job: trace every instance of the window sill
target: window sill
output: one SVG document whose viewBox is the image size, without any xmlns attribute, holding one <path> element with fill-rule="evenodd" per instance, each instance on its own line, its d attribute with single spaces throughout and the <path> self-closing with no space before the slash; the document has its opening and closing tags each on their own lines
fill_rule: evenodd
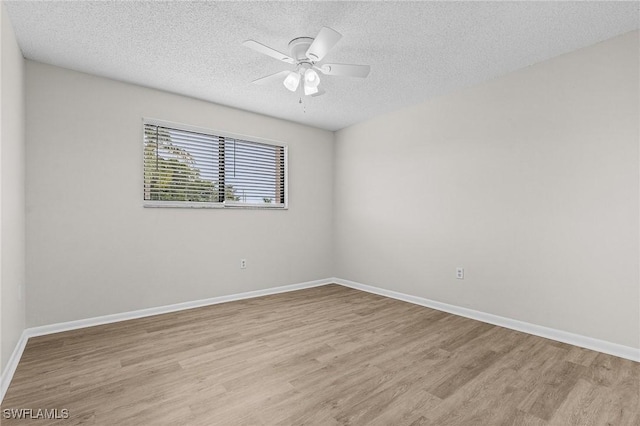
<svg viewBox="0 0 640 426">
<path fill-rule="evenodd" d="M 266 210 L 288 210 L 288 206 L 285 204 L 277 204 L 271 205 L 240 203 L 210 203 L 188 202 L 155 201 L 154 201 L 143 201 L 143 208 L 183 208 L 206 209 L 243 209 Z"/>
</svg>

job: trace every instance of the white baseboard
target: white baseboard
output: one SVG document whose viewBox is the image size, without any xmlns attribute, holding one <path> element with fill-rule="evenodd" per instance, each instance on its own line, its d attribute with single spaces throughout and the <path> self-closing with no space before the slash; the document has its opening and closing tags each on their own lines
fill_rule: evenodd
<svg viewBox="0 0 640 426">
<path fill-rule="evenodd" d="M 331 279 L 318 280 L 283 286 L 275 287 L 259 290 L 192 301 L 145 309 L 84 319 L 29 328 L 24 330 L 0 379 L 0 403 L 1 403 L 10 384 L 25 347 L 29 338 L 78 329 L 128 320 L 212 305 L 228 302 L 305 289 L 334 283 Z"/>
<path fill-rule="evenodd" d="M 30 328 L 26 330 L 28 337 L 32 337 L 106 324 L 179 311 L 228 302 L 264 296 L 320 286 L 332 283 L 332 278 L 312 281 L 246 292 L 198 300 L 127 312 L 60 323 Z"/>
<path fill-rule="evenodd" d="M 344 286 L 446 312 L 503 327 L 554 340 L 635 361 L 640 363 L 640 349 L 546 327 L 470 309 L 448 304 L 338 278 L 331 278 L 223 296 L 127 312 L 55 324 L 30 328 L 24 330 L 0 378 L 0 404 L 10 384 L 28 340 L 31 337 L 39 336 L 156 315 L 223 303 L 310 288 L 334 283 Z"/>
<path fill-rule="evenodd" d="M 28 338 L 26 329 L 24 330 L 21 335 L 13 351 L 5 368 L 0 377 L 0 403 L 1 403 L 11 382 L 11 381 L 24 351 Z"/>
<path fill-rule="evenodd" d="M 640 349 L 555 329 L 504 317 L 423 298 L 342 279 L 334 277 L 333 282 L 347 287 L 423 306 L 495 325 L 519 331 L 557 341 L 608 354 L 638 362 L 640 362 Z"/>
</svg>

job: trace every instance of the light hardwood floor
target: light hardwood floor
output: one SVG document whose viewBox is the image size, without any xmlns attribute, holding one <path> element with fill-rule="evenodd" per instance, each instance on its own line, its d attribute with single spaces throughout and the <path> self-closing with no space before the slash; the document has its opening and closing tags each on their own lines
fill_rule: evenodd
<svg viewBox="0 0 640 426">
<path fill-rule="evenodd" d="M 640 364 L 614 357 L 399 301 L 333 285 L 195 309 L 30 339 L 1 408 L 69 409 L 70 419 L 57 422 L 2 420 L 2 426 L 19 424 L 174 425 L 298 425 L 302 424 L 415 425 L 640 425 Z"/>
</svg>

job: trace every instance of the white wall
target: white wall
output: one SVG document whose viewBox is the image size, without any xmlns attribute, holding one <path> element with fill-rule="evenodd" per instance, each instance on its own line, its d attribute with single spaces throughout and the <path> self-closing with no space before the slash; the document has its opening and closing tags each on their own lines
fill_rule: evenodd
<svg viewBox="0 0 640 426">
<path fill-rule="evenodd" d="M 4 4 L 0 4 L 1 35 L 0 82 L 0 268 L 1 319 L 0 362 L 3 371 L 25 327 L 25 305 L 22 293 L 25 282 L 25 140 L 24 132 L 25 118 L 24 89 L 24 59 L 16 41 Z"/>
<path fill-rule="evenodd" d="M 33 326 L 61 322 L 331 277 L 333 133 L 197 100 L 33 62 L 26 61 L 27 93 L 27 324 Z M 289 147 L 289 210 L 161 209 L 142 208 L 142 116 L 286 142 Z M 247 258 L 248 269 L 239 269 L 240 258 Z"/>
<path fill-rule="evenodd" d="M 337 277 L 634 347 L 640 347 L 639 240 L 639 54 L 638 31 L 512 73 L 487 83 L 349 127 L 337 133 L 335 153 L 335 272 Z M 455 266 L 465 266 L 465 280 L 455 279 Z"/>
<path fill-rule="evenodd" d="M 562 56 L 474 87 L 344 129 L 335 135 L 325 131 L 175 95 L 27 61 L 27 325 L 36 326 L 324 278 L 334 276 L 635 347 L 640 347 L 639 150 L 638 32 Z M 141 117 L 150 117 L 288 142 L 290 150 L 290 209 L 286 211 L 232 210 L 144 209 L 141 205 Z M 466 280 L 454 280 L 455 266 L 465 266 Z M 237 268 L 240 257 L 248 258 L 247 270 Z"/>
</svg>

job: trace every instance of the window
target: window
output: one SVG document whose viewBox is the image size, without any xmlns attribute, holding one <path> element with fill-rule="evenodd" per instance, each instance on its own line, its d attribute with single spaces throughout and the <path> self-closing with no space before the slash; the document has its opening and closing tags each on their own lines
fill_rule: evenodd
<svg viewBox="0 0 640 426">
<path fill-rule="evenodd" d="M 286 146 L 258 141 L 251 141 L 225 135 L 215 135 L 211 133 L 144 121 L 144 205 L 154 207 L 243 207 L 285 208 L 287 203 L 286 194 L 286 168 L 287 150 Z"/>
</svg>

